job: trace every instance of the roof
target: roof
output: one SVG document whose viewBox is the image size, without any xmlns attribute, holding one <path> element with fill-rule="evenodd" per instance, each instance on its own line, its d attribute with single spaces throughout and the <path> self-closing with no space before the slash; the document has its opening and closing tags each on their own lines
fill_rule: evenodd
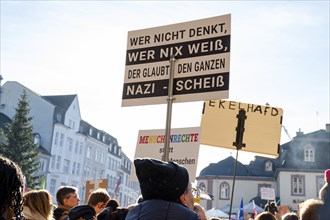
<svg viewBox="0 0 330 220">
<path fill-rule="evenodd" d="M 42 96 L 42 98 L 46 99 L 48 101 L 53 104 L 62 108 L 66 110 L 68 110 L 68 109 L 77 95 L 75 94 L 73 95 L 65 95 L 47 96 Z"/>
<path fill-rule="evenodd" d="M 220 161 L 217 163 L 212 163 L 201 171 L 199 176 L 207 176 L 211 175 L 216 176 L 233 176 L 234 172 L 234 168 L 236 160 L 231 156 L 230 156 L 225 159 Z M 237 164 L 236 176 L 249 176 L 249 173 L 247 167 L 238 161 Z"/>
<path fill-rule="evenodd" d="M 319 130 L 306 134 L 301 133 L 303 132 L 298 132 L 296 137 L 290 142 L 285 143 L 281 147 L 283 154 L 282 156 L 283 160 L 281 168 L 287 169 L 304 170 L 322 170 L 329 169 L 330 165 L 330 133 L 325 130 Z M 309 149 L 308 148 L 315 149 L 315 158 L 314 162 L 309 162 L 304 160 L 305 154 L 305 149 Z"/>
</svg>

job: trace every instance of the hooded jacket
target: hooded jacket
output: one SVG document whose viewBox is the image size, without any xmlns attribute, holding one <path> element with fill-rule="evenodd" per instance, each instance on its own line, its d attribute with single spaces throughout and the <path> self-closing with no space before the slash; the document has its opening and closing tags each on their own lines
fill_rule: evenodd
<svg viewBox="0 0 330 220">
<path fill-rule="evenodd" d="M 46 218 L 39 213 L 37 212 L 32 213 L 30 208 L 27 206 L 23 206 L 23 214 L 25 218 L 25 219 L 30 220 L 47 220 Z M 52 219 L 51 217 L 47 219 Z"/>
<path fill-rule="evenodd" d="M 125 220 L 155 220 L 153 219 L 162 220 L 201 220 L 196 213 L 185 206 L 179 203 L 153 199 L 154 200 L 146 200 L 140 203 L 130 210 L 126 216 Z"/>
</svg>

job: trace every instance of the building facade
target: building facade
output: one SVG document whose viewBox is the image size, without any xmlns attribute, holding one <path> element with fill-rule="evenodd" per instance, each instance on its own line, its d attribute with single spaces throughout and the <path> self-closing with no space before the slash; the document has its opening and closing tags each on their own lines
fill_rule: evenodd
<svg viewBox="0 0 330 220">
<path fill-rule="evenodd" d="M 256 205 L 264 207 L 268 200 L 261 199 L 261 188 L 272 188 L 275 193 L 275 198 L 278 205 L 287 206 L 293 210 L 297 210 L 299 204 L 311 198 L 318 198 L 318 193 L 324 182 L 324 171 L 330 168 L 330 126 L 328 123 L 325 129 L 320 130 L 306 134 L 300 131 L 297 134 L 291 141 L 280 146 L 279 156 L 275 159 L 258 156 L 247 165 L 238 162 L 237 166 L 233 197 L 232 197 L 234 166 L 236 161 L 233 157 L 229 157 L 217 163 L 213 163 L 203 169 L 197 178 L 197 184 L 198 188 L 205 191 L 213 196 L 213 200 L 201 200 L 201 204 L 207 209 L 215 208 L 224 210 L 227 209 L 233 199 L 232 207 L 239 207 L 242 197 L 245 204 L 254 201 Z"/>
<path fill-rule="evenodd" d="M 136 192 L 136 188 L 132 189 L 129 180 L 132 165 L 132 161 L 122 152 L 122 149 L 115 138 L 106 132 L 95 127 L 81 118 L 78 97 L 77 95 L 67 95 L 41 96 L 15 81 L 7 81 L 1 88 L 1 117 L 10 119 L 15 115 L 18 102 L 25 89 L 30 109 L 31 122 L 35 136 L 35 142 L 39 147 L 39 154 L 38 159 L 40 166 L 37 174 L 44 176 L 45 188 L 50 192 L 55 203 L 57 189 L 61 186 L 68 185 L 78 187 L 82 205 L 86 200 L 86 182 L 105 179 L 109 180 L 107 189 L 112 198 L 116 198 L 120 203 L 124 202 L 125 204 L 136 199 L 139 192 L 128 195 L 124 194 L 128 191 L 132 191 Z M 125 181 L 125 185 L 118 183 L 123 180 Z M 116 195 L 123 195 L 118 197 Z"/>
</svg>

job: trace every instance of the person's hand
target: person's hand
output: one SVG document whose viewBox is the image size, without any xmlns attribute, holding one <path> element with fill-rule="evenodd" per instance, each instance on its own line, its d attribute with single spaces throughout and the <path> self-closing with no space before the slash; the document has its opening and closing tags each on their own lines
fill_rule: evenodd
<svg viewBox="0 0 330 220">
<path fill-rule="evenodd" d="M 201 220 L 207 220 L 205 213 L 205 209 L 198 203 L 195 203 L 194 206 L 194 210 Z"/>
</svg>

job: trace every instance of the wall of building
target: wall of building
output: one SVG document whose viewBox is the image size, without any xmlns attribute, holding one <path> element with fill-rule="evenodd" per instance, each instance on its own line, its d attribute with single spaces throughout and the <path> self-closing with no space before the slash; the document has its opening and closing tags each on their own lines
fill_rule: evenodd
<svg viewBox="0 0 330 220">
<path fill-rule="evenodd" d="M 298 204 L 308 199 L 313 198 L 317 199 L 319 190 L 317 186 L 317 179 L 323 179 L 323 172 L 321 171 L 308 172 L 306 171 L 283 171 L 279 172 L 279 178 L 281 183 L 279 186 L 279 195 L 281 199 L 281 205 L 288 205 L 292 207 L 293 209 L 297 210 Z M 293 176 L 297 176 L 295 175 L 303 176 L 305 185 L 304 188 L 304 194 L 302 195 L 294 195 L 292 192 L 293 188 L 293 184 L 291 178 Z"/>
</svg>

